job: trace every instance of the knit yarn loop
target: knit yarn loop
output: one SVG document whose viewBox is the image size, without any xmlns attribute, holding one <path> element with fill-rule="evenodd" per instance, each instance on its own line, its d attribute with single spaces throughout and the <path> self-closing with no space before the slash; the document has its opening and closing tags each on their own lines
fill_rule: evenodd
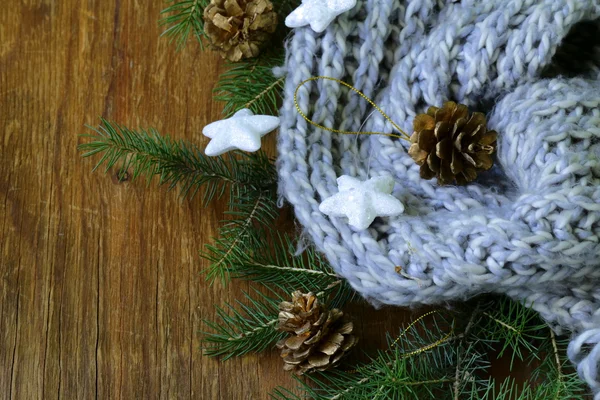
<svg viewBox="0 0 600 400">
<path fill-rule="evenodd" d="M 597 28 L 600 15 L 600 0 L 463 0 L 459 2 L 435 0 L 361 0 L 355 9 L 340 16 L 325 32 L 317 34 L 309 28 L 296 29 L 288 43 L 286 63 L 282 70 L 287 74 L 278 147 L 278 166 L 281 194 L 294 206 L 295 214 L 305 230 L 340 275 L 346 278 L 357 291 L 373 303 L 406 306 L 460 300 L 485 292 L 503 293 L 536 309 L 558 333 L 573 332 L 573 340 L 567 352 L 595 393 L 600 393 L 600 81 L 597 51 L 574 52 L 591 58 L 578 61 L 575 75 L 561 61 L 562 43 L 589 43 L 568 38 L 569 32 L 582 32 L 581 23 Z M 418 167 L 407 153 L 408 142 L 381 135 L 342 135 L 312 126 L 298 114 L 293 100 L 297 85 L 313 76 L 327 76 L 349 83 L 372 100 L 408 133 L 415 115 L 451 99 L 488 114 L 488 128 L 498 132 L 497 164 L 467 187 L 444 186 L 420 179 Z M 345 174 L 364 180 L 376 176 L 392 176 L 396 182 L 394 194 L 407 208 L 399 217 L 379 218 L 365 231 L 354 230 L 345 218 L 329 218 L 319 211 L 319 203 L 337 192 L 336 178 Z M 392 132 L 392 125 L 363 99 L 333 80 L 309 81 L 297 94 L 298 104 L 311 120 L 325 127 L 348 131 Z"/>
</svg>

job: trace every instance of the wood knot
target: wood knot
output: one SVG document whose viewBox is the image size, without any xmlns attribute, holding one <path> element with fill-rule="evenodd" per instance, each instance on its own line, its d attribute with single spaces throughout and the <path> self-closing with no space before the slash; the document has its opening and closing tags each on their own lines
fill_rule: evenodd
<svg viewBox="0 0 600 400">
<path fill-rule="evenodd" d="M 125 169 L 120 169 L 115 173 L 113 174 L 112 179 L 113 183 L 118 184 L 120 184 L 128 181 L 131 179 L 131 175 L 129 171 Z"/>
</svg>

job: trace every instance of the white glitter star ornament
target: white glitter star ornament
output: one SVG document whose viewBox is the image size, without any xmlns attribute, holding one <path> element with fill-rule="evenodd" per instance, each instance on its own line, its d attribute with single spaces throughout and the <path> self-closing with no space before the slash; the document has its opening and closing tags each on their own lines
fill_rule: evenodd
<svg viewBox="0 0 600 400">
<path fill-rule="evenodd" d="M 324 31 L 335 18 L 341 14 L 348 11 L 356 6 L 357 0 L 302 0 L 302 4 L 298 8 L 288 15 L 285 21 L 286 26 L 290 28 L 295 28 L 304 26 L 309 24 L 314 31 L 319 33 Z"/>
<path fill-rule="evenodd" d="M 262 115 L 254 115 L 250 109 L 242 109 L 229 118 L 209 124 L 203 130 L 203 134 L 211 139 L 205 150 L 206 156 L 217 156 L 232 150 L 238 149 L 249 152 L 255 152 L 261 148 L 261 138 L 275 129 L 279 126 L 280 122 L 278 117 Z"/>
<path fill-rule="evenodd" d="M 391 195 L 394 187 L 394 179 L 389 176 L 374 177 L 364 182 L 352 177 L 344 175 L 337 179 L 339 192 L 323 201 L 319 206 L 319 210 L 326 215 L 333 217 L 347 217 L 350 225 L 359 230 L 363 230 L 368 228 L 376 217 L 389 216 L 395 216 L 404 212 L 404 206 L 398 199 Z"/>
</svg>

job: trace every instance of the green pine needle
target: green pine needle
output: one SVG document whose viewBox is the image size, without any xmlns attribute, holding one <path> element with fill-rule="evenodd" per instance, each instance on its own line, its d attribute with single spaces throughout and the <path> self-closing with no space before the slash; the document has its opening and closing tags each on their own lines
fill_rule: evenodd
<svg viewBox="0 0 600 400">
<path fill-rule="evenodd" d="M 228 70 L 221 75 L 213 91 L 215 100 L 225 102 L 223 114 L 228 117 L 240 109 L 248 108 L 256 114 L 265 115 L 276 115 L 280 103 L 285 77 L 275 77 L 272 71 L 274 67 L 283 64 L 283 48 L 279 53 L 275 51 L 269 52 L 257 59 L 230 64 Z"/>
<path fill-rule="evenodd" d="M 269 238 L 263 235 L 258 237 L 261 241 L 253 252 L 246 257 L 231 265 L 230 273 L 236 278 L 244 279 L 270 287 L 276 286 L 288 294 L 296 290 L 300 290 L 306 293 L 311 292 L 318 294 L 326 301 L 329 307 L 339 308 L 354 297 L 355 293 L 347 283 L 335 273 L 320 253 L 310 246 L 301 255 L 295 255 L 295 246 L 291 238 L 285 234 L 276 234 Z"/>
<path fill-rule="evenodd" d="M 136 131 L 102 119 L 100 124 L 97 128 L 89 127 L 94 133 L 81 136 L 91 138 L 91 142 L 83 143 L 78 147 L 84 157 L 102 155 L 94 170 L 104 166 L 105 173 L 116 165 L 121 172 L 131 171 L 132 180 L 144 176 L 149 184 L 156 176 L 160 185 L 165 185 L 170 189 L 180 186 L 181 197 L 193 197 L 204 187 L 204 203 L 219 198 L 228 190 L 230 197 L 240 197 L 249 192 L 255 192 L 263 190 L 275 190 L 277 181 L 276 172 L 272 161 L 262 152 L 249 154 L 240 152 L 222 157 L 207 157 L 197 147 L 183 141 L 175 141 L 166 136 L 162 136 L 154 129 Z"/>
<path fill-rule="evenodd" d="M 259 352 L 270 348 L 280 339 L 284 337 L 284 333 L 275 329 L 278 321 L 278 305 L 284 299 L 269 297 L 255 290 L 254 297 L 244 292 L 244 297 L 249 304 L 247 305 L 237 302 L 236 307 L 227 303 L 225 309 L 217 307 L 218 322 L 204 321 L 212 332 L 204 332 L 203 342 L 205 354 L 212 357 L 221 357 L 226 360 L 232 357 L 244 355 L 251 352 Z"/>
<path fill-rule="evenodd" d="M 308 380 L 298 379 L 300 394 L 292 390 L 280 387 L 271 394 L 272 398 L 280 400 L 297 400 L 309 398 L 317 400 L 399 399 L 474 400 L 568 400 L 589 398 L 585 385 L 579 378 L 565 356 L 569 339 L 555 337 L 548 327 L 541 324 L 539 317 L 531 317 L 535 313 L 506 298 L 478 299 L 475 307 L 473 302 L 466 304 L 469 308 L 462 311 L 445 311 L 434 314 L 435 318 L 420 321 L 395 340 L 388 339 L 388 350 L 378 352 L 368 363 L 306 376 Z M 534 350 L 541 361 L 525 385 L 518 385 L 513 378 L 501 379 L 481 378 L 489 373 L 489 343 L 495 341 L 502 344 L 506 339 L 509 343 L 501 348 L 506 353 Z M 421 349 L 443 337 L 453 325 L 453 336 L 446 341 L 423 352 L 414 353 L 415 349 Z M 495 325 L 500 325 L 501 329 L 484 332 Z M 544 347 L 538 348 L 537 343 L 541 341 Z M 516 350 L 520 345 L 526 348 Z M 521 332 L 516 334 L 512 328 Z"/>
<path fill-rule="evenodd" d="M 537 351 L 536 343 L 545 336 L 544 332 L 546 327 L 545 323 L 540 319 L 538 314 L 530 308 L 525 307 L 521 304 L 511 300 L 507 297 L 502 297 L 493 301 L 492 306 L 482 312 L 480 317 L 484 320 L 475 326 L 479 331 L 474 334 L 480 337 L 486 337 L 493 338 L 494 343 L 500 343 L 500 348 L 498 356 L 501 357 L 506 353 L 510 354 L 511 362 L 510 366 L 513 366 L 515 359 L 522 361 L 524 360 L 524 352 L 535 355 Z"/>
<path fill-rule="evenodd" d="M 274 189 L 270 191 L 250 191 L 242 196 L 238 196 L 238 201 L 229 204 L 232 211 L 228 212 L 235 218 L 223 222 L 224 224 L 219 230 L 219 236 L 215 239 L 213 244 L 205 246 L 205 251 L 200 253 L 203 258 L 209 261 L 210 265 L 206 271 L 207 280 L 212 283 L 216 279 L 220 279 L 225 284 L 230 277 L 230 273 L 241 265 L 244 265 L 263 244 L 264 239 L 273 227 L 277 215 L 276 194 Z"/>
<path fill-rule="evenodd" d="M 163 16 L 159 21 L 159 26 L 166 27 L 163 35 L 169 38 L 170 42 L 176 42 L 178 51 L 187 44 L 190 34 L 193 34 L 203 48 L 203 39 L 206 35 L 204 29 L 204 24 L 203 15 L 205 7 L 210 3 L 210 0 L 169 0 L 170 5 L 160 12 Z"/>
</svg>

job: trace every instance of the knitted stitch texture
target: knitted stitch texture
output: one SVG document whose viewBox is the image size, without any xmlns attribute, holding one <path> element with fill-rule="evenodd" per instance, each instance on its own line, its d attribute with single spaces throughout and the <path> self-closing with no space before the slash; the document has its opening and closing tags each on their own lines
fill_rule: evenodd
<svg viewBox="0 0 600 400">
<path fill-rule="evenodd" d="M 286 63 L 281 72 L 287 74 L 278 147 L 278 165 L 281 193 L 293 205 L 298 221 L 340 275 L 346 278 L 356 290 L 373 303 L 406 306 L 464 299 L 483 292 L 503 293 L 538 310 L 557 332 L 574 332 L 568 355 L 600 400 L 600 70 L 594 60 L 578 62 L 578 77 L 569 77 L 553 59 L 570 30 L 582 23 L 597 27 L 600 5 L 599 0 L 463 0 L 459 2 L 427 0 L 361 0 L 353 10 L 341 16 L 321 35 L 308 28 L 296 29 L 288 44 Z M 366 94 L 410 134 L 413 117 L 431 105 L 439 106 L 450 99 L 489 114 L 489 128 L 499 132 L 496 166 L 466 187 L 439 187 L 435 181 L 420 180 L 418 167 L 407 154 L 408 142 L 381 135 L 341 135 L 318 129 L 307 123 L 294 108 L 293 93 L 302 80 L 319 75 L 342 79 Z M 355 231 L 344 218 L 330 218 L 318 211 L 319 203 L 337 192 L 336 178 L 346 174 L 362 179 L 389 174 L 396 179 L 394 195 L 405 204 L 406 214 L 391 218 L 379 218 L 365 231 Z M 316 123 L 341 130 L 393 132 L 391 125 L 360 98 L 337 83 L 323 80 L 303 85 L 298 94 L 299 105 Z"/>
</svg>

